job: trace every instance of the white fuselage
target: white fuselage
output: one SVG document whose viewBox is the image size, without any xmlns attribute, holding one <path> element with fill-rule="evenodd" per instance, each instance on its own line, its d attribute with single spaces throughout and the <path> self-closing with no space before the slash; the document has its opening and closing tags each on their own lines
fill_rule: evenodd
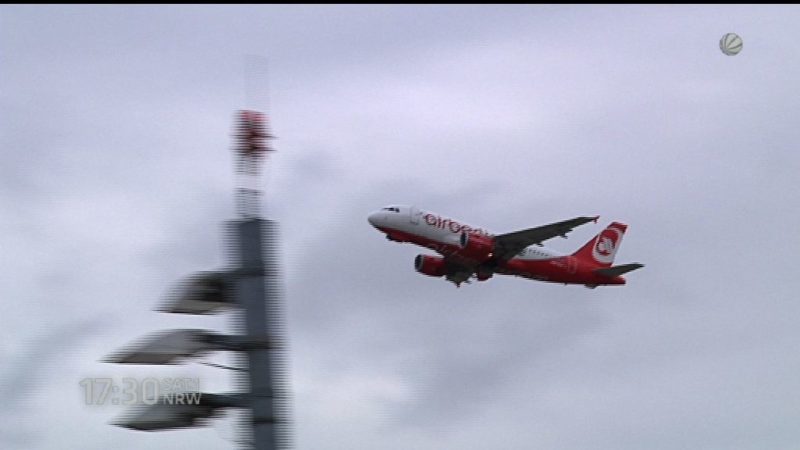
<svg viewBox="0 0 800 450">
<path fill-rule="evenodd" d="M 410 235 L 419 238 L 413 240 L 435 251 L 443 253 L 448 249 L 458 245 L 460 236 L 463 232 L 493 235 L 482 228 L 473 227 L 456 220 L 443 217 L 437 214 L 421 210 L 413 206 L 391 206 L 372 213 L 367 220 L 375 227 L 385 232 L 391 237 L 393 233 L 402 240 L 402 235 Z M 514 259 L 529 260 L 543 260 L 560 257 L 565 255 L 543 246 L 533 245 L 522 250 Z"/>
</svg>

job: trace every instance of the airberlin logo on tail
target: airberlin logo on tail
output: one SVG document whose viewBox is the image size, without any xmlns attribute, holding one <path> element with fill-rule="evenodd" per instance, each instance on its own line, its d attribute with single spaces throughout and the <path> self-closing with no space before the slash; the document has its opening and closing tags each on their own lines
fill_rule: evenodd
<svg viewBox="0 0 800 450">
<path fill-rule="evenodd" d="M 607 237 L 601 237 L 598 241 L 596 247 L 597 253 L 603 256 L 607 256 L 611 254 L 615 248 L 614 242 L 611 238 Z"/>
<path fill-rule="evenodd" d="M 622 231 L 616 228 L 609 227 L 602 231 L 597 238 L 592 251 L 592 256 L 594 260 L 600 263 L 612 263 L 619 243 L 622 237 Z"/>
<path fill-rule="evenodd" d="M 488 236 L 490 234 L 481 228 L 473 228 L 467 225 L 463 225 L 453 220 L 444 218 L 428 213 L 423 216 L 426 224 L 442 229 L 446 229 L 453 233 L 459 233 L 463 232 L 468 233 L 474 233 Z"/>
</svg>

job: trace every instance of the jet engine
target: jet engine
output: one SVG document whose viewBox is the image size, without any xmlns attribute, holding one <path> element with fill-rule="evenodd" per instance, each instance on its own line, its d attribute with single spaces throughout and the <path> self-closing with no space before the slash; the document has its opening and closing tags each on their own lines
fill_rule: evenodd
<svg viewBox="0 0 800 450">
<path fill-rule="evenodd" d="M 495 244 L 493 237 L 475 233 L 469 233 L 463 232 L 460 237 L 459 244 L 461 250 L 460 255 L 467 258 L 480 262 L 484 262 L 492 257 L 494 252 Z"/>
<path fill-rule="evenodd" d="M 414 265 L 416 271 L 425 275 L 436 277 L 440 277 L 445 275 L 445 264 L 443 258 L 425 255 L 416 255 Z"/>
</svg>

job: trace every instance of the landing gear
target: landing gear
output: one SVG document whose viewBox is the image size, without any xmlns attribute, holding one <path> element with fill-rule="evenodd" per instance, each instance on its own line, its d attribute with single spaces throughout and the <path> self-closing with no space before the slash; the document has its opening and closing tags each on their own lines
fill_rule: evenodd
<svg viewBox="0 0 800 450">
<path fill-rule="evenodd" d="M 457 288 L 460 288 L 460 285 L 463 283 L 467 284 L 471 284 L 471 282 L 468 278 L 467 280 L 460 281 L 456 281 L 450 280 L 452 282 L 456 285 Z"/>
</svg>

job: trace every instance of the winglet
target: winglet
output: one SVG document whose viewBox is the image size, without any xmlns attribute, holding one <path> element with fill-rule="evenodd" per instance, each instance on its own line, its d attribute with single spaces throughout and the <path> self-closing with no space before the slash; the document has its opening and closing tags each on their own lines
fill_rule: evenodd
<svg viewBox="0 0 800 450">
<path fill-rule="evenodd" d="M 596 223 L 597 223 L 600 217 L 599 215 L 593 217 L 593 222 Z"/>
</svg>

